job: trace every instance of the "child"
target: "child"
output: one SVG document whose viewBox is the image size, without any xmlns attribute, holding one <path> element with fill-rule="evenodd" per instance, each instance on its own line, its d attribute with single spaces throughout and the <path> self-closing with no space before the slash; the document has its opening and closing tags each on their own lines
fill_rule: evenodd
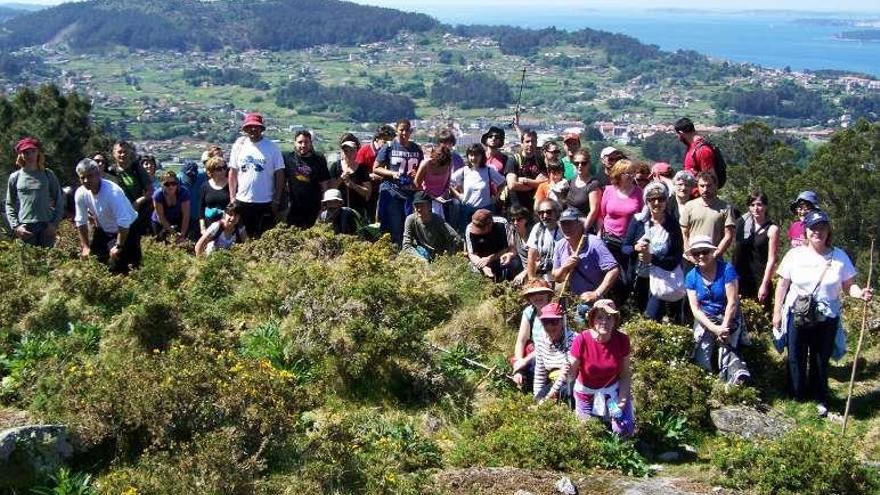
<svg viewBox="0 0 880 495">
<path fill-rule="evenodd" d="M 218 249 L 230 249 L 235 243 L 248 241 L 247 234 L 243 225 L 239 225 L 241 216 L 235 204 L 230 204 L 226 209 L 222 219 L 210 225 L 198 241 L 195 247 L 196 255 L 198 256 L 203 254 L 207 255 Z"/>
</svg>

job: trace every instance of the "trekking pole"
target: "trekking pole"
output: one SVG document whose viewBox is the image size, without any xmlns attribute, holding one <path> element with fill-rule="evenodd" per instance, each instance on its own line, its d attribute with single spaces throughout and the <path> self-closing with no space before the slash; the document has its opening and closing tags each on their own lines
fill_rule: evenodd
<svg viewBox="0 0 880 495">
<path fill-rule="evenodd" d="M 863 312 L 860 333 L 858 342 L 853 361 L 851 376 L 849 383 L 842 430 L 842 434 L 845 435 L 847 426 L 855 378 L 859 356 L 863 342 L 864 335 L 867 321 L 868 301 L 863 301 Z M 870 289 L 873 269 L 874 241 L 872 237 L 870 252 L 869 271 L 867 283 L 865 287 Z"/>
<path fill-rule="evenodd" d="M 526 74 L 526 67 L 524 66 L 522 70 L 521 82 L 520 84 L 518 98 L 515 113 L 515 121 L 519 122 L 518 119 L 521 107 L 521 102 L 523 91 L 524 85 L 524 81 Z"/>
<path fill-rule="evenodd" d="M 568 287 L 572 274 L 575 270 L 571 270 L 566 276 L 561 287 L 557 296 L 557 300 L 562 300 L 563 297 Z M 579 241 L 574 253 L 577 256 L 580 252 L 583 244 L 588 234 L 584 232 Z"/>
</svg>

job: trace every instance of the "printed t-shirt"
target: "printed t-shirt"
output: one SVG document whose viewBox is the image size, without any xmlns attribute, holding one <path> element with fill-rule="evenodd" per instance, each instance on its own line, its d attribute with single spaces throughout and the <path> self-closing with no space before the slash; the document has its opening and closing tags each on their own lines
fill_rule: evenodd
<svg viewBox="0 0 880 495">
<path fill-rule="evenodd" d="M 518 178 L 523 177 L 531 179 L 535 179 L 544 172 L 544 167 L 537 155 L 526 157 L 519 154 L 509 157 L 505 171 L 505 175 L 512 174 L 516 175 Z M 524 207 L 530 211 L 533 211 L 535 194 L 537 188 L 519 191 L 511 191 L 515 193 L 511 199 L 516 201 L 512 204 L 518 204 Z"/>
<path fill-rule="evenodd" d="M 790 242 L 791 247 L 797 247 L 803 245 L 805 242 L 805 228 L 803 223 L 800 219 L 791 224 L 788 230 L 788 235 Z"/>
<path fill-rule="evenodd" d="M 417 169 L 423 158 L 423 153 L 419 145 L 411 141 L 405 146 L 396 139 L 381 148 L 377 153 L 376 162 L 392 172 L 400 172 L 405 184 L 409 181 L 410 185 L 401 185 L 400 181 L 384 178 L 380 186 L 380 191 L 388 191 L 402 198 L 410 198 L 414 191 L 408 174 Z"/>
<path fill-rule="evenodd" d="M 630 340 L 628 336 L 618 331 L 614 331 L 608 341 L 604 343 L 598 343 L 588 329 L 575 336 L 570 352 L 571 359 L 580 359 L 577 381 L 587 387 L 594 389 L 607 387 L 617 380 L 622 370 L 623 361 L 631 352 Z"/>
<path fill-rule="evenodd" d="M 272 202 L 275 185 L 274 180 L 274 175 L 277 170 L 284 169 L 284 161 L 280 150 L 276 144 L 265 137 L 255 143 L 246 137 L 241 137 L 233 146 L 230 156 L 229 168 L 237 171 L 237 189 L 235 199 L 245 203 L 251 203 L 264 204 Z"/>
<path fill-rule="evenodd" d="M 288 214 L 288 223 L 297 227 L 306 228 L 313 226 L 316 221 L 321 208 L 322 191 L 321 183 L 329 180 L 330 176 L 325 157 L 320 154 L 312 152 L 304 157 L 294 152 L 284 156 L 286 178 L 287 178 L 290 208 Z"/>
</svg>

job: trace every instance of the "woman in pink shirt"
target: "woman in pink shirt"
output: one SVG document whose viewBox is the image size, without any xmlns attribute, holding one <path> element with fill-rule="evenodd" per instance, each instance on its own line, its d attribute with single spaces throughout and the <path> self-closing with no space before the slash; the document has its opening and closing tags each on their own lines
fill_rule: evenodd
<svg viewBox="0 0 880 495">
<path fill-rule="evenodd" d="M 610 184 L 605 187 L 600 204 L 599 229 L 602 239 L 620 267 L 622 275 L 631 273 L 629 267 L 630 257 L 622 253 L 622 241 L 627 231 L 630 222 L 636 214 L 642 210 L 644 205 L 642 189 L 635 184 L 634 177 L 637 166 L 626 158 L 615 163 L 610 172 Z M 632 281 L 619 278 L 613 289 L 612 297 L 617 303 L 622 304 L 627 300 Z"/>
<path fill-rule="evenodd" d="M 432 199 L 432 211 L 445 220 L 443 205 L 449 200 L 450 182 L 452 170 L 452 157 L 450 149 L 444 146 L 438 146 L 433 148 L 429 156 L 422 161 L 414 177 L 414 182 L 417 189 L 424 190 Z"/>
<path fill-rule="evenodd" d="M 629 437 L 634 433 L 635 425 L 631 394 L 631 381 L 630 342 L 629 337 L 618 330 L 620 315 L 613 302 L 608 299 L 602 299 L 595 302 L 587 317 L 587 328 L 575 337 L 570 350 L 571 363 L 569 372 L 574 385 L 575 410 L 579 419 L 600 418 L 610 423 L 613 432 L 623 437 Z"/>
</svg>

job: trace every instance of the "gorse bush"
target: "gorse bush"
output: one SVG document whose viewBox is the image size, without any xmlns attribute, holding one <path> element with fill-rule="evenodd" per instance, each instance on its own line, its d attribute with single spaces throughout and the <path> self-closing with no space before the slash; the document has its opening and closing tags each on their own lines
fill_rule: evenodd
<svg viewBox="0 0 880 495">
<path fill-rule="evenodd" d="M 48 419 L 71 425 L 82 448 L 90 449 L 109 441 L 118 452 L 137 454 L 146 449 L 167 449 L 179 442 L 187 442 L 200 433 L 235 424 L 244 436 L 249 452 L 256 452 L 264 442 L 284 435 L 296 427 L 297 413 L 313 406 L 313 400 L 290 372 L 275 369 L 269 362 L 244 359 L 232 351 L 174 344 L 167 351 L 139 352 L 105 352 L 66 367 L 61 377 L 43 381 L 36 389 L 44 397 L 40 412 Z"/>
<path fill-rule="evenodd" d="M 383 414 L 371 408 L 352 411 L 313 415 L 311 427 L 306 434 L 294 440 L 297 461 L 294 466 L 296 479 L 290 481 L 299 493 L 422 494 L 421 486 L 425 483 L 427 469 L 440 467 L 442 463 L 441 453 L 437 444 L 420 431 L 413 421 L 398 414 Z"/>
<path fill-rule="evenodd" d="M 580 470 L 596 467 L 619 469 L 628 474 L 643 474 L 648 471 L 644 462 L 631 443 L 611 439 L 603 424 L 597 420 L 579 421 L 567 407 L 546 403 L 538 407 L 529 397 L 511 396 L 485 405 L 462 425 L 459 438 L 449 455 L 449 463 L 458 466 L 508 466 L 532 469 Z"/>
<path fill-rule="evenodd" d="M 723 472 L 716 482 L 735 488 L 750 489 L 760 494 L 789 495 L 809 493 L 819 495 L 846 494 L 854 495 L 878 493 L 880 489 L 880 478 L 877 473 L 862 465 L 857 458 L 851 438 L 844 437 L 828 430 L 814 427 L 800 427 L 775 440 L 752 443 L 741 440 L 730 440 L 713 454 L 713 463 Z"/>
</svg>

